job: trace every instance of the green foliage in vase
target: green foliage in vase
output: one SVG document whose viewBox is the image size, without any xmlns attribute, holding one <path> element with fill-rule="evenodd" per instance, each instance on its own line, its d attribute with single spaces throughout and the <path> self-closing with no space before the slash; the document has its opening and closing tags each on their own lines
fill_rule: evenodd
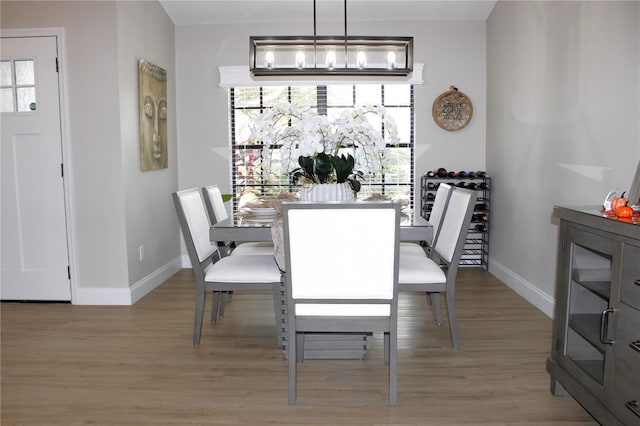
<svg viewBox="0 0 640 426">
<path fill-rule="evenodd" d="M 354 169 L 355 167 L 355 158 L 350 154 L 346 155 L 330 155 L 323 153 L 318 153 L 315 157 L 299 156 L 298 160 L 300 167 L 292 170 L 291 174 L 295 182 L 324 184 L 325 183 L 343 183 L 348 182 L 355 193 L 360 192 L 361 184 L 358 178 L 363 178 L 363 173 Z"/>
</svg>

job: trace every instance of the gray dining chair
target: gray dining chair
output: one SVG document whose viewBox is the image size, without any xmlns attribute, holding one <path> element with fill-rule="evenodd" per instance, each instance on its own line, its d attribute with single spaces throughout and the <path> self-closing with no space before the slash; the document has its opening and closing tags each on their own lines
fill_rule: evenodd
<svg viewBox="0 0 640 426">
<path fill-rule="evenodd" d="M 438 236 L 433 247 L 434 259 L 426 256 L 400 255 L 399 282 L 399 291 L 417 291 L 431 294 L 436 318 L 436 323 L 441 324 L 442 320 L 440 309 L 436 309 L 439 305 L 440 293 L 444 293 L 446 302 L 451 341 L 454 348 L 458 348 L 458 341 L 455 296 L 455 283 L 461 255 L 463 250 L 474 206 L 477 197 L 476 192 L 464 189 L 454 188 L 450 196 L 447 208 L 441 223 Z"/>
<path fill-rule="evenodd" d="M 290 405 L 296 404 L 297 362 L 303 360 L 305 333 L 330 332 L 384 332 L 384 352 L 389 374 L 389 405 L 397 405 L 397 318 L 398 314 L 397 297 L 400 208 L 397 204 L 388 202 L 352 203 L 302 203 L 283 203 L 283 212 L 285 248 L 288 343 L 287 348 L 289 380 L 288 400 Z"/>
<path fill-rule="evenodd" d="M 202 193 L 199 187 L 186 190 L 179 191 L 172 194 L 179 222 L 196 279 L 196 293 L 195 316 L 193 342 L 194 346 L 198 346 L 200 342 L 204 312 L 205 301 L 207 292 L 212 292 L 215 300 L 221 292 L 247 290 L 272 290 L 274 299 L 274 310 L 277 311 L 280 294 L 281 273 L 276 264 L 273 256 L 257 255 L 228 256 L 224 257 L 220 256 L 218 247 L 210 241 L 209 236 L 210 225 Z M 217 304 L 212 302 L 212 310 L 216 310 Z M 218 316 L 212 311 L 212 320 Z"/>
</svg>

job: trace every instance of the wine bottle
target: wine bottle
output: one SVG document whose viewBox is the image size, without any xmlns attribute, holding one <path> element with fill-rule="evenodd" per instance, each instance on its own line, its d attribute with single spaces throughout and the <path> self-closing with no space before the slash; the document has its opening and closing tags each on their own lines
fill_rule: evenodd
<svg viewBox="0 0 640 426">
<path fill-rule="evenodd" d="M 485 222 L 489 220 L 488 216 L 484 214 L 473 214 L 472 218 L 472 222 Z"/>
</svg>

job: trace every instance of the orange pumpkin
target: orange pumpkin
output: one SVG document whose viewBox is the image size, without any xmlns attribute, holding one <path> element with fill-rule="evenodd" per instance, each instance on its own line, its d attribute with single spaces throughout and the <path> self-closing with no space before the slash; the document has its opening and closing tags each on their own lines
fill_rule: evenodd
<svg viewBox="0 0 640 426">
<path fill-rule="evenodd" d="M 624 191 L 621 196 L 613 199 L 611 203 L 611 206 L 612 210 L 616 211 L 619 207 L 627 206 L 628 199 L 624 198 Z"/>
<path fill-rule="evenodd" d="M 625 205 L 615 208 L 615 213 L 617 217 L 622 218 L 629 218 L 633 217 L 635 213 L 633 209 L 630 207 Z"/>
</svg>

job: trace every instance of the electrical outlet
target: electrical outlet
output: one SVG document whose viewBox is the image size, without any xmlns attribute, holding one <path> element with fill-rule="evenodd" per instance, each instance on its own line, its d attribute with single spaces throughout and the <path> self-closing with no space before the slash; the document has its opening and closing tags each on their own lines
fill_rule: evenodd
<svg viewBox="0 0 640 426">
<path fill-rule="evenodd" d="M 142 262 L 144 258 L 144 245 L 140 245 L 142 246 L 139 246 L 139 258 L 140 262 Z"/>
</svg>

